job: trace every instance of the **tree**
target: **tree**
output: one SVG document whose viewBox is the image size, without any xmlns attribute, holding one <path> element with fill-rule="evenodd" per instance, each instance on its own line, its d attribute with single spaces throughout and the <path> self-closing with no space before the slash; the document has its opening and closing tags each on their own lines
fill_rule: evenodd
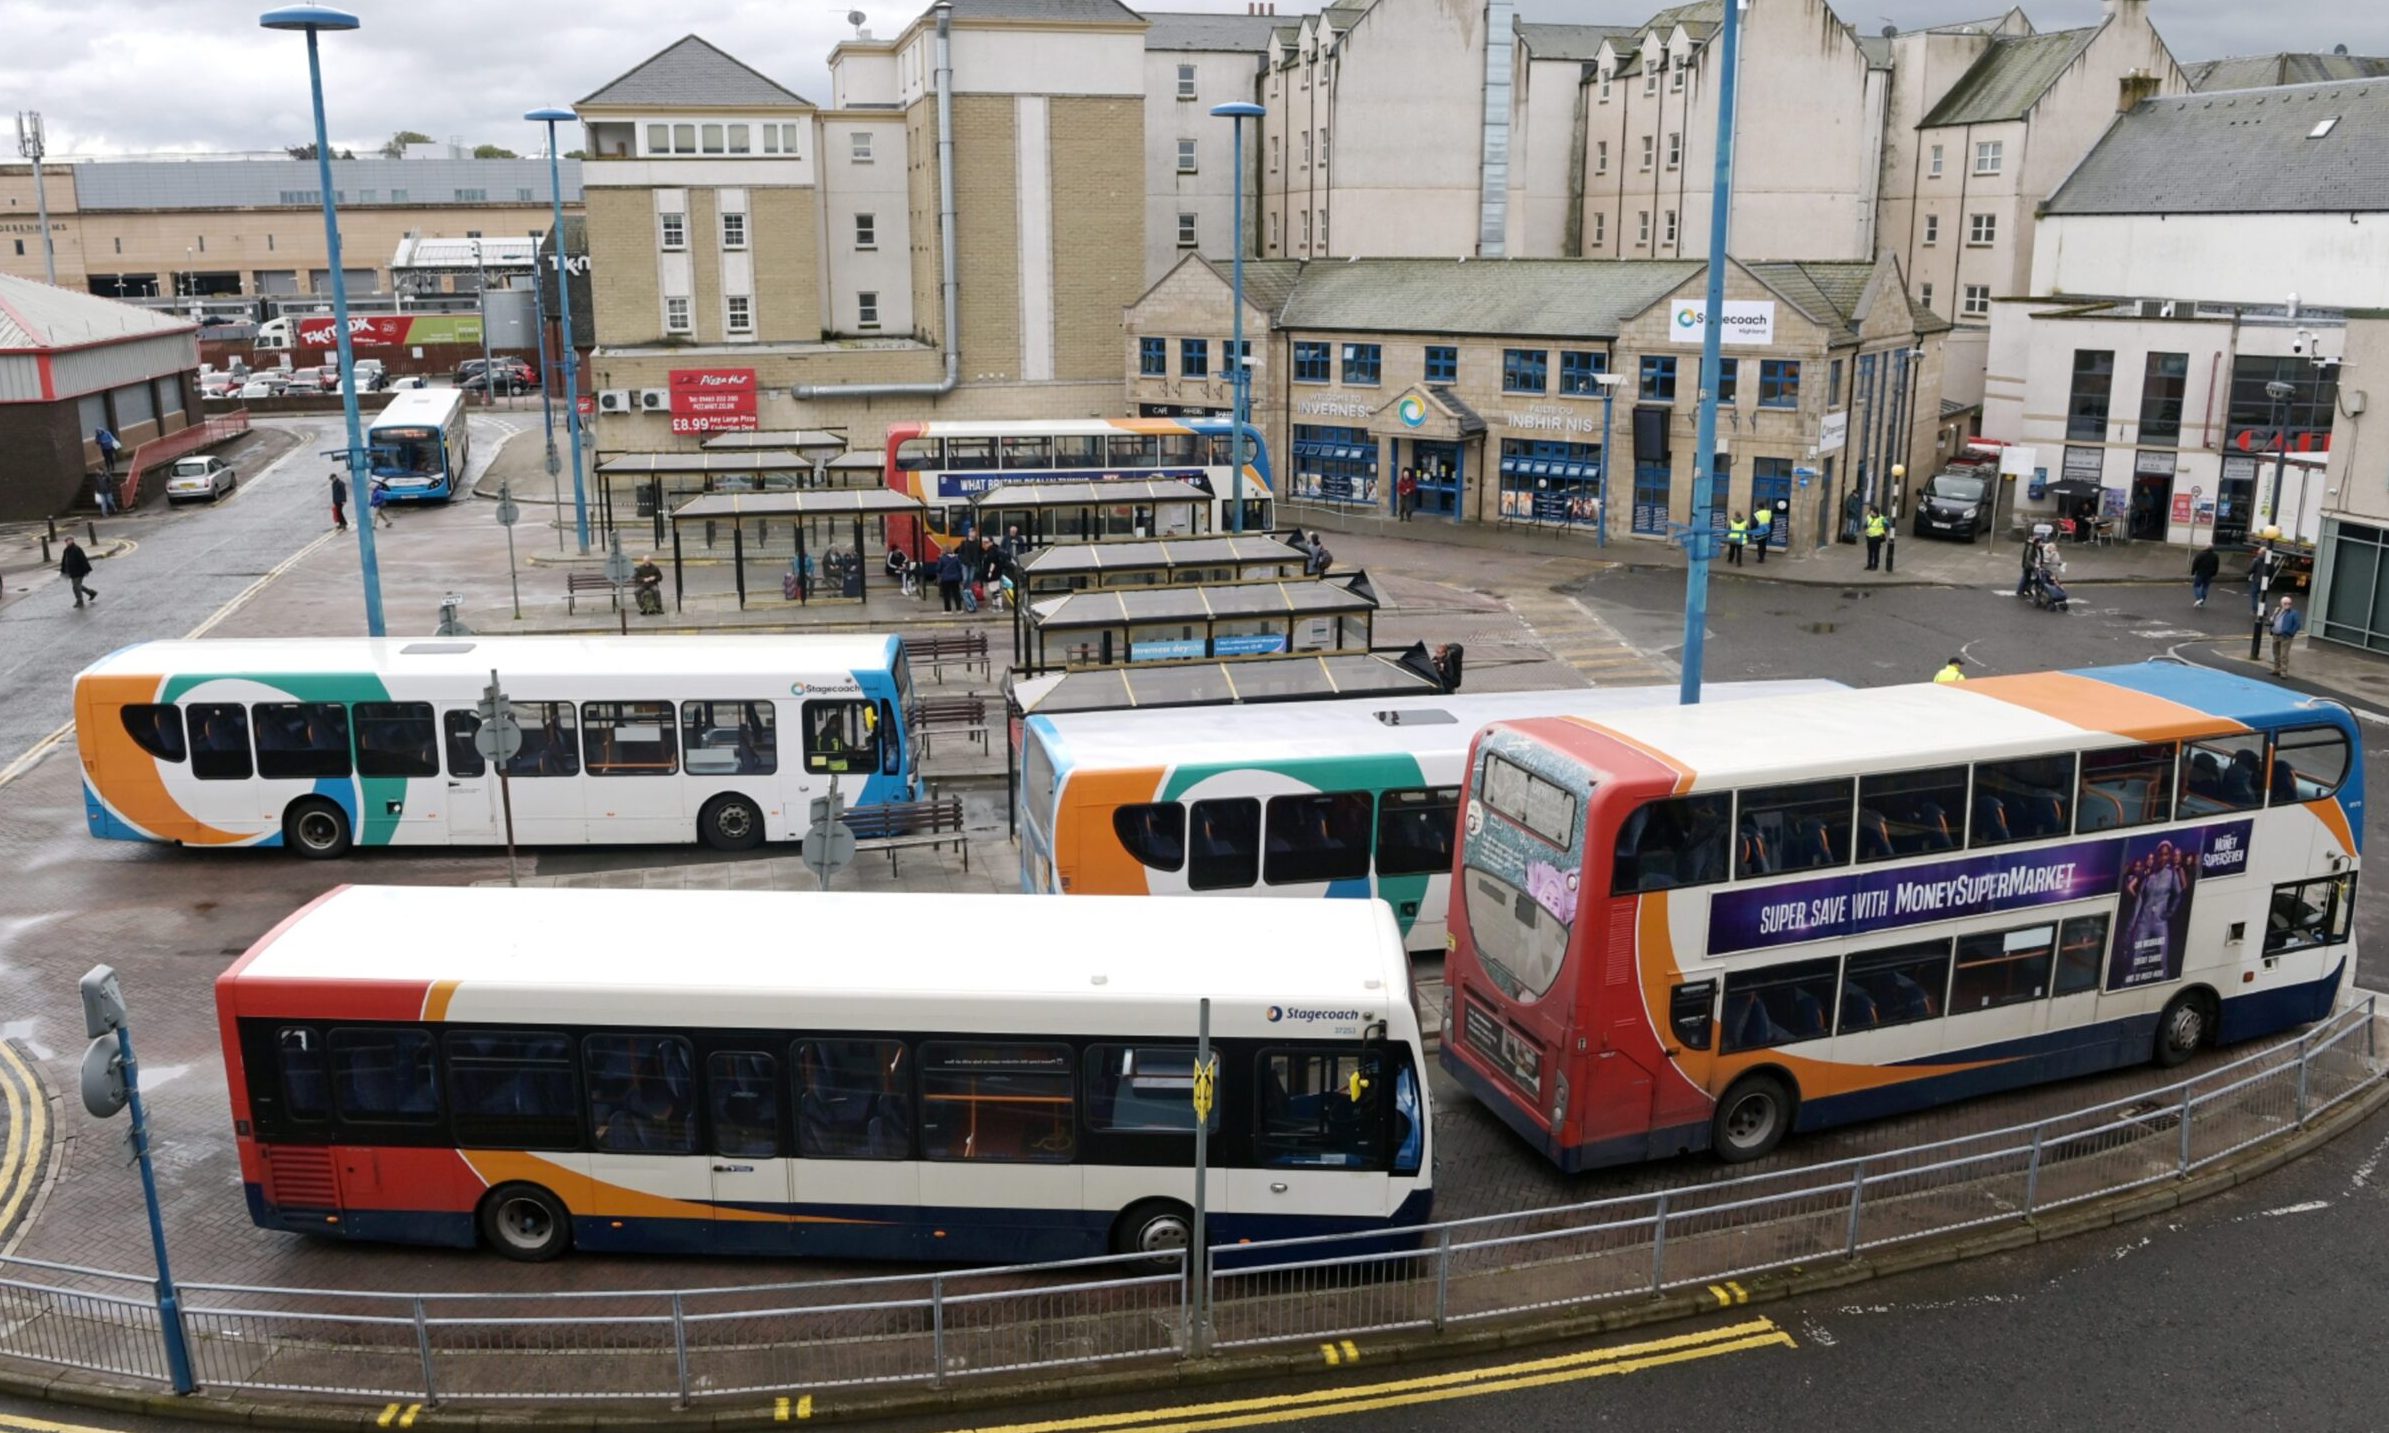
<svg viewBox="0 0 2389 1433">
<path fill-rule="evenodd" d="M 402 158 L 406 145 L 432 142 L 431 136 L 415 131 L 403 129 L 394 133 L 390 140 L 380 150 L 381 156 L 387 158 Z"/>
<path fill-rule="evenodd" d="M 574 149 L 564 153 L 562 158 L 578 161 L 585 160 L 587 156 L 584 150 Z"/>
<path fill-rule="evenodd" d="M 477 159 L 513 159 L 519 157 L 515 152 L 498 145 L 485 143 L 474 147 L 473 157 Z"/>
<path fill-rule="evenodd" d="M 285 147 L 289 157 L 299 160 L 312 160 L 317 158 L 317 147 L 312 143 Z M 344 160 L 353 160 L 355 156 L 353 150 L 338 150 L 333 157 Z"/>
</svg>

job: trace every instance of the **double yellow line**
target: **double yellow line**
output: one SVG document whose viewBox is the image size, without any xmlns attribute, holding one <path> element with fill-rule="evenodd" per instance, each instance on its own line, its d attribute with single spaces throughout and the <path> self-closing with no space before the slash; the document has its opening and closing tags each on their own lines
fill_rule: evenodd
<svg viewBox="0 0 2389 1433">
<path fill-rule="evenodd" d="M 1527 1390 L 1603 1377 L 1625 1375 L 1687 1362 L 1774 1347 L 1797 1348 L 1794 1338 L 1769 1319 L 1761 1318 L 1706 1331 L 1464 1371 L 1279 1396 L 1179 1406 L 980 1428 L 970 1433 L 1199 1433 L 1382 1411 Z"/>
<path fill-rule="evenodd" d="M 32 1071 L 5 1040 L 0 1040 L 0 1113 L 4 1113 L 7 1126 L 5 1144 L 0 1146 L 0 1238 L 6 1237 L 35 1187 L 47 1136 L 47 1108 Z"/>
</svg>

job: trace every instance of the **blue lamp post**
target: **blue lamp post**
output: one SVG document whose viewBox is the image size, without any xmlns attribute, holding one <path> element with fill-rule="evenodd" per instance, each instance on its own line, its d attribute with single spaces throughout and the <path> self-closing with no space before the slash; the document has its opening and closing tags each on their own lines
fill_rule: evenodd
<svg viewBox="0 0 2389 1433">
<path fill-rule="evenodd" d="M 1242 480 L 1246 463 L 1246 430 L 1249 423 L 1249 366 L 1245 358 L 1243 268 L 1245 245 L 1243 221 L 1244 178 L 1243 145 L 1244 120 L 1264 117 L 1266 109 L 1255 103 L 1233 102 L 1212 107 L 1212 116 L 1231 118 L 1234 128 L 1233 153 L 1233 308 L 1230 358 L 1232 362 L 1232 420 L 1230 498 L 1231 531 L 1243 532 Z"/>
<path fill-rule="evenodd" d="M 1612 414 L 1615 389 L 1623 382 L 1622 376 L 1603 372 L 1594 375 L 1594 381 L 1600 389 L 1603 407 L 1601 457 L 1599 468 L 1600 480 L 1596 508 L 1596 547 L 1606 548 L 1607 512 L 1611 496 L 1612 432 Z"/>
<path fill-rule="evenodd" d="M 1706 286 L 1691 522 L 1685 537 L 1688 557 L 1684 655 L 1680 686 L 1681 704 L 1698 704 L 1702 689 L 1710 558 L 1714 540 L 1712 513 L 1715 473 L 1718 383 L 1731 200 L 1740 9 L 1745 0 L 1725 0 L 1719 43 L 1719 99 Z"/>
<path fill-rule="evenodd" d="M 330 161 L 318 44 L 319 31 L 356 31 L 361 22 L 352 14 L 318 5 L 297 5 L 265 12 L 258 22 L 266 29 L 304 32 L 306 40 L 321 195 L 326 230 L 338 360 L 344 415 L 350 490 L 360 509 L 357 529 L 368 635 L 377 639 L 385 634 L 377 561 L 368 490 L 369 466 L 361 430 L 342 253 Z"/>
<path fill-rule="evenodd" d="M 577 375 L 577 360 L 568 279 L 568 252 L 562 219 L 560 173 L 556 125 L 577 120 L 575 112 L 561 107 L 547 107 L 526 113 L 525 120 L 546 124 L 551 196 L 565 375 L 567 393 L 566 416 L 575 504 L 575 520 L 579 554 L 585 556 L 590 552 L 589 520 L 583 475 L 582 442 Z"/>
</svg>

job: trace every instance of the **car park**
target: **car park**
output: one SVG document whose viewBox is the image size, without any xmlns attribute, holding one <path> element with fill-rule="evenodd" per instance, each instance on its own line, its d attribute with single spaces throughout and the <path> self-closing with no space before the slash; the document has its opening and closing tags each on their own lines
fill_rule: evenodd
<svg viewBox="0 0 2389 1433">
<path fill-rule="evenodd" d="M 237 470 L 229 463 L 219 456 L 203 455 L 177 459 L 169 472 L 164 490 L 167 502 L 172 506 L 204 498 L 212 502 L 235 490 L 238 482 Z"/>
<path fill-rule="evenodd" d="M 527 362 L 518 358 L 506 357 L 490 360 L 487 367 L 495 371 L 494 387 L 499 394 L 516 395 L 536 390 L 539 386 L 538 377 Z M 461 363 L 454 374 L 454 386 L 471 393 L 485 392 L 492 385 L 482 378 L 485 366 L 482 360 L 472 359 Z"/>
<path fill-rule="evenodd" d="M 284 390 L 283 382 L 279 379 L 266 377 L 252 376 L 238 391 L 237 396 L 243 398 L 269 398 L 281 396 Z"/>
</svg>

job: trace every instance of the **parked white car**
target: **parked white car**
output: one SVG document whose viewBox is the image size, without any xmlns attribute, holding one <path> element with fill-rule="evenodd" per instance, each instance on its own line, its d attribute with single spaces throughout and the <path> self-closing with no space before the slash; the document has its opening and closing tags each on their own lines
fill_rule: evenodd
<svg viewBox="0 0 2389 1433">
<path fill-rule="evenodd" d="M 280 379 L 253 377 L 238 390 L 237 396 L 243 398 L 270 398 L 280 396 L 284 390 Z"/>
<path fill-rule="evenodd" d="M 212 502 L 236 490 L 238 479 L 236 469 L 222 458 L 210 455 L 177 459 L 170 471 L 164 490 L 169 506 L 204 498 Z"/>
</svg>

